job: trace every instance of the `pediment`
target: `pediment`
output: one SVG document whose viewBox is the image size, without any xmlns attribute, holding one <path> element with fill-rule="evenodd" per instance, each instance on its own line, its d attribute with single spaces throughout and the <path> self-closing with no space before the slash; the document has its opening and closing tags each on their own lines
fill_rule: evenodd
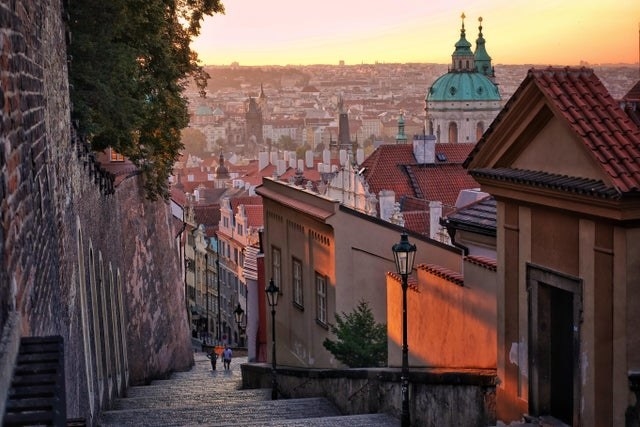
<svg viewBox="0 0 640 427">
<path fill-rule="evenodd" d="M 553 115 L 538 132 L 525 142 L 521 142 L 522 146 L 515 146 L 511 149 L 517 151 L 517 156 L 506 156 L 509 162 L 497 161 L 505 167 L 516 169 L 529 170 L 589 179 L 607 181 L 608 177 L 577 135 L 570 130 L 563 121 Z"/>
</svg>

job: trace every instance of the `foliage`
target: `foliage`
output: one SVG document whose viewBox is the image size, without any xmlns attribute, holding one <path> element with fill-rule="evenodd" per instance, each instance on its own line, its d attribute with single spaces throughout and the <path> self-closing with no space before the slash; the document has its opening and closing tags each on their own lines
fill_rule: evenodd
<svg viewBox="0 0 640 427">
<path fill-rule="evenodd" d="M 374 367 L 385 365 L 387 361 L 387 337 L 386 324 L 376 323 L 372 313 L 366 301 L 360 301 L 355 310 L 348 314 L 344 313 L 335 315 L 336 325 L 331 325 L 331 332 L 337 336 L 336 342 L 326 338 L 322 345 L 340 361 L 350 367 Z"/>
<path fill-rule="evenodd" d="M 84 0 L 69 2 L 71 40 L 69 51 L 71 59 L 69 71 L 73 106 L 73 118 L 82 134 L 86 135 L 94 150 L 100 151 L 110 147 L 124 155 L 140 168 L 144 177 L 147 197 L 154 199 L 168 197 L 168 178 L 182 147 L 179 131 L 188 124 L 187 100 L 183 95 L 186 79 L 192 77 L 203 90 L 208 76 L 197 62 L 197 54 L 190 49 L 190 42 L 199 32 L 201 22 L 205 15 L 224 12 L 223 5 L 217 0 Z"/>
</svg>

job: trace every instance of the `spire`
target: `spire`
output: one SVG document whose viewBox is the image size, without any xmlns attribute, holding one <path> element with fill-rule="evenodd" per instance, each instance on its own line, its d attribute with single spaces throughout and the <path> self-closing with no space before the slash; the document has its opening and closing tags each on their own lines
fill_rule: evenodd
<svg viewBox="0 0 640 427">
<path fill-rule="evenodd" d="M 258 98 L 261 100 L 264 99 L 266 99 L 266 94 L 265 94 L 263 89 L 263 85 L 261 82 L 260 89 L 260 93 Z"/>
<path fill-rule="evenodd" d="M 478 37 L 476 41 L 476 49 L 474 54 L 475 60 L 476 71 L 489 77 L 493 77 L 494 74 L 491 63 L 491 58 L 487 52 L 485 46 L 485 40 L 482 33 L 482 17 L 478 17 L 479 25 L 479 32 Z"/>
<path fill-rule="evenodd" d="M 466 38 L 466 32 L 464 24 L 465 15 L 463 12 L 461 16 L 462 22 L 460 35 L 460 39 L 456 42 L 454 51 L 452 55 L 452 69 L 456 71 L 475 71 L 473 62 L 474 56 L 471 50 L 471 43 Z"/>
</svg>

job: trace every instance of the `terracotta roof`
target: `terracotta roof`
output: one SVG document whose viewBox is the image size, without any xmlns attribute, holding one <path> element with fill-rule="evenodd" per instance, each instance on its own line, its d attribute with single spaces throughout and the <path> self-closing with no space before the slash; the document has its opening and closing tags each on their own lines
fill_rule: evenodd
<svg viewBox="0 0 640 427">
<path fill-rule="evenodd" d="M 417 267 L 422 269 L 436 276 L 444 279 L 452 283 L 460 286 L 464 286 L 464 276 L 461 274 L 438 265 L 432 264 L 423 264 Z"/>
<path fill-rule="evenodd" d="M 492 271 L 497 271 L 497 264 L 496 260 L 487 257 L 479 256 L 475 256 L 470 255 L 464 258 L 464 260 L 472 264 L 480 266 Z"/>
<path fill-rule="evenodd" d="M 405 221 L 404 227 L 407 229 L 426 236 L 429 236 L 430 228 L 430 215 L 428 210 L 413 210 L 415 211 L 403 212 L 404 223 Z"/>
<path fill-rule="evenodd" d="M 542 93 L 554 114 L 565 121 L 569 127 L 581 140 L 587 150 L 600 165 L 602 169 L 610 178 L 610 182 L 602 185 L 611 186 L 619 193 L 640 192 L 640 128 L 630 118 L 612 97 L 592 69 L 582 68 L 556 68 L 550 67 L 545 69 L 531 69 L 523 82 L 479 142 L 464 164 L 467 165 L 499 125 L 502 118 L 514 103 L 519 102 L 523 92 L 533 85 Z M 581 186 L 586 183 L 575 182 Z M 552 181 L 557 178 L 547 177 Z"/>
<path fill-rule="evenodd" d="M 263 205 L 261 204 L 259 205 L 249 205 L 245 206 L 245 212 L 247 216 L 248 226 L 256 228 L 262 227 L 264 225 L 263 212 Z"/>
<path fill-rule="evenodd" d="M 377 194 L 383 190 L 394 190 L 397 200 L 405 197 L 413 197 L 427 201 L 441 201 L 446 209 L 454 206 L 459 193 L 463 189 L 478 188 L 479 184 L 472 178 L 462 166 L 462 162 L 466 159 L 473 148 L 473 144 L 451 144 L 441 143 L 436 145 L 436 154 L 443 154 L 442 160 L 438 160 L 433 164 L 418 164 L 413 154 L 413 144 L 381 145 L 361 164 L 364 169 L 363 174 L 371 192 Z"/>
</svg>

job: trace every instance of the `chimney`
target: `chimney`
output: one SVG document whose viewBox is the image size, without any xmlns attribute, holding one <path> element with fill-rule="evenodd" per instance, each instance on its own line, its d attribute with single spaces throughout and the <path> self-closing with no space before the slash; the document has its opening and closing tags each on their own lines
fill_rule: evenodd
<svg viewBox="0 0 640 427">
<path fill-rule="evenodd" d="M 295 169 L 297 164 L 296 154 L 295 151 L 292 151 L 287 153 L 288 155 L 289 167 Z"/>
<path fill-rule="evenodd" d="M 434 135 L 414 135 L 413 144 L 413 152 L 415 157 L 418 164 L 435 164 L 435 145 L 436 139 Z"/>
<path fill-rule="evenodd" d="M 312 168 L 314 163 L 314 159 L 313 152 L 312 150 L 307 150 L 305 153 L 305 164 L 307 168 Z"/>
<path fill-rule="evenodd" d="M 384 220 L 389 221 L 394 212 L 395 194 L 392 190 L 381 190 L 378 197 L 380 208 L 380 218 Z"/>
<path fill-rule="evenodd" d="M 298 159 L 297 162 L 297 169 L 301 171 L 304 171 L 304 161 L 302 159 Z"/>
<path fill-rule="evenodd" d="M 440 219 L 442 216 L 442 201 L 429 201 L 429 217 L 430 225 L 429 232 L 430 238 L 437 240 L 437 237 L 440 226 Z"/>
<path fill-rule="evenodd" d="M 267 152 L 260 152 L 259 155 L 258 166 L 259 164 L 259 170 L 263 170 L 265 168 L 269 165 L 269 153 Z"/>
<path fill-rule="evenodd" d="M 285 173 L 287 165 L 286 161 L 283 159 L 281 160 L 277 160 L 276 164 L 277 168 L 277 172 L 278 176 L 282 176 Z"/>
</svg>

